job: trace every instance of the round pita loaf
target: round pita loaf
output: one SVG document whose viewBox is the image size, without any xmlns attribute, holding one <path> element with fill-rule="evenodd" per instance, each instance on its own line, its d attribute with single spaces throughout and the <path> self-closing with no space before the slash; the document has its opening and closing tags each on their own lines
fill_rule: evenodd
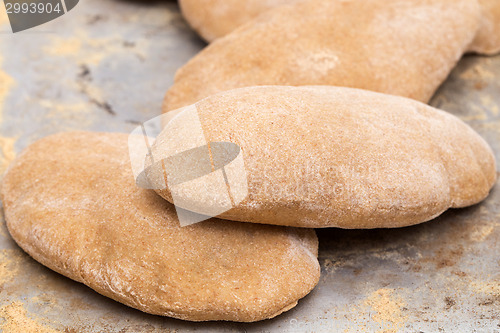
<svg viewBox="0 0 500 333">
<path fill-rule="evenodd" d="M 305 0 L 179 0 L 179 4 L 181 8 L 183 15 L 192 28 L 197 31 L 199 35 L 207 41 L 211 42 L 230 33 L 239 27 L 251 21 L 260 15 L 276 7 Z M 478 0 L 481 5 L 483 18 L 477 35 L 470 48 L 470 51 L 490 55 L 500 52 L 500 1 L 496 0 Z M 329 1 L 342 1 L 340 0 L 326 0 Z"/>
<path fill-rule="evenodd" d="M 247 196 L 231 209 L 217 216 L 227 219 L 250 222 L 306 227 L 372 228 L 401 227 L 428 221 L 448 209 L 472 205 L 484 199 L 496 181 L 495 159 L 490 147 L 477 133 L 455 116 L 410 99 L 356 89 L 324 86 L 304 87 L 264 86 L 237 89 L 211 96 L 180 113 L 170 121 L 158 137 L 152 148 L 154 160 L 163 161 L 180 145 L 185 145 L 186 137 L 173 134 L 181 127 L 188 133 L 195 133 L 194 124 L 186 115 L 188 110 L 195 108 L 207 143 L 230 142 L 241 148 L 248 186 L 243 188 L 234 180 L 230 186 L 248 191 Z M 179 206 L 200 213 L 223 202 L 222 191 L 214 193 L 208 191 L 218 186 L 213 182 L 187 182 L 171 185 L 172 172 L 158 174 L 155 168 L 149 168 L 149 178 L 160 195 Z M 229 168 L 226 172 L 231 182 L 234 172 Z M 168 166 L 182 176 L 183 170 Z M 167 183 L 168 187 L 163 189 L 158 185 Z M 243 197 L 235 192 L 232 197 Z"/>
<path fill-rule="evenodd" d="M 3 180 L 1 194 L 8 228 L 15 241 L 37 261 L 70 278 L 85 284 L 99 293 L 145 312 L 193 321 L 222 320 L 249 322 L 273 317 L 295 306 L 298 300 L 310 292 L 318 282 L 317 239 L 313 230 L 288 228 L 223 221 L 215 219 L 186 227 L 179 226 L 173 206 L 151 191 L 136 187 L 131 171 L 126 135 L 75 132 L 54 135 L 43 139 L 30 146 L 12 163 Z"/>
<path fill-rule="evenodd" d="M 211 44 L 176 72 L 174 84 L 167 93 L 163 108 L 164 113 L 189 105 L 213 94 L 237 88 L 262 85 L 327 85 L 352 87 L 412 98 L 427 103 L 477 35 L 482 10 L 476 0 L 382 0 L 342 1 L 306 0 L 273 9 Z"/>
</svg>

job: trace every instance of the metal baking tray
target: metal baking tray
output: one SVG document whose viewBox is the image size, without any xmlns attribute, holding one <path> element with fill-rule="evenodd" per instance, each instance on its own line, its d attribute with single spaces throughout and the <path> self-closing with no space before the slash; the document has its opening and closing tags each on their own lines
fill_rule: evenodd
<svg viewBox="0 0 500 333">
<path fill-rule="evenodd" d="M 304 332 L 500 332 L 500 188 L 497 184 L 486 201 L 470 208 L 449 211 L 434 221 L 407 228 L 387 230 L 352 230 L 328 229 L 318 230 L 322 276 L 319 285 L 292 310 L 273 319 L 250 324 L 223 322 L 193 323 L 146 314 L 113 301 L 40 265 L 21 250 L 10 237 L 3 221 L 0 225 L 0 330 L 6 332 Z M 159 1 L 84 0 L 69 13 L 47 24 L 16 34 L 10 31 L 4 9 L 0 8 L 0 172 L 13 157 L 30 143 L 52 133 L 74 129 L 98 131 L 129 132 L 140 123 L 159 115 L 162 99 L 178 68 L 204 47 L 204 43 L 185 24 L 175 2 Z M 487 140 L 500 161 L 500 57 L 484 57 L 469 55 L 464 57 L 430 103 L 457 116 L 469 124 Z"/>
</svg>

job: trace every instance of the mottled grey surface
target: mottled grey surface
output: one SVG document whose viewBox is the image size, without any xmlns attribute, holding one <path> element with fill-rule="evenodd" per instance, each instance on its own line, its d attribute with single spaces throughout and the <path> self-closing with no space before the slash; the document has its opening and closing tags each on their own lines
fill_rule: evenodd
<svg viewBox="0 0 500 333">
<path fill-rule="evenodd" d="M 40 265 L 20 250 L 9 236 L 4 224 L 0 224 L 0 328 L 5 332 L 52 332 L 51 329 L 68 332 L 384 332 L 500 332 L 500 188 L 498 184 L 486 201 L 471 208 L 449 211 L 436 220 L 417 226 L 394 230 L 349 231 L 336 229 L 318 230 L 322 276 L 319 286 L 294 309 L 274 319 L 252 324 L 224 323 L 192 323 L 145 314 L 103 297 L 86 287 L 61 276 Z M 174 2 L 99 0 L 84 0 L 68 14 L 43 26 L 14 35 L 7 24 L 4 7 L 0 8 L 0 169 L 4 167 L 21 149 L 37 139 L 59 131 L 77 129 L 100 131 L 130 131 L 139 123 L 159 115 L 162 98 L 177 69 L 204 46 L 183 21 Z M 466 56 L 439 91 L 431 103 L 460 117 L 484 136 L 500 158 L 500 57 Z"/>
</svg>

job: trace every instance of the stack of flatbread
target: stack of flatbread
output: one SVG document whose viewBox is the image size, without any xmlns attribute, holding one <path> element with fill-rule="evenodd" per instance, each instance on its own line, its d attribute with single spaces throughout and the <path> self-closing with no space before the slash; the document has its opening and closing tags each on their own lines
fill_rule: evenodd
<svg viewBox="0 0 500 333">
<path fill-rule="evenodd" d="M 492 54 L 500 51 L 500 0 L 232 0 L 179 0 L 187 21 L 211 44 L 179 70 L 162 106 L 167 118 L 162 131 L 151 145 L 148 137 L 123 134 L 76 132 L 56 134 L 32 144 L 11 164 L 2 181 L 0 192 L 9 231 L 18 244 L 38 262 L 107 296 L 145 312 L 193 321 L 220 320 L 249 322 L 271 318 L 294 307 L 319 282 L 318 241 L 313 228 L 391 228 L 408 226 L 432 220 L 448 209 L 470 206 L 485 199 L 497 180 L 495 159 L 489 145 L 462 120 L 425 104 L 465 52 Z M 140 177 L 133 169 L 132 155 L 141 162 Z M 131 151 L 146 144 L 147 149 L 137 157 Z"/>
</svg>

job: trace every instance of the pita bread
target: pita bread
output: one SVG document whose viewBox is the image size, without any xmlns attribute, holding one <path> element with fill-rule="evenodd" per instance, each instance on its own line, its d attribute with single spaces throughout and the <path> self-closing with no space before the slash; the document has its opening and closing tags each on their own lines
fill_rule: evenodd
<svg viewBox="0 0 500 333">
<path fill-rule="evenodd" d="M 470 45 L 478 30 L 481 13 L 478 1 L 464 0 L 389 0 L 339 1 L 307 0 L 273 9 L 228 35 L 211 44 L 191 60 L 176 73 L 174 84 L 168 92 L 164 104 L 164 113 L 192 104 L 215 93 L 241 87 L 264 85 L 328 85 L 352 87 L 407 97 L 425 102 L 429 100 Z"/>
<path fill-rule="evenodd" d="M 18 244 L 35 259 L 46 266 L 72 279 L 83 283 L 101 294 L 143 311 L 192 321 L 225 320 L 249 322 L 273 317 L 295 306 L 318 283 L 317 239 L 313 230 L 288 228 L 223 221 L 215 219 L 186 227 L 180 227 L 173 206 L 150 190 L 141 189 L 135 185 L 128 156 L 127 135 L 75 132 L 54 135 L 41 140 L 28 147 L 11 165 L 3 180 L 1 192 L 8 229 Z"/>
<path fill-rule="evenodd" d="M 305 227 L 378 228 L 401 227 L 431 220 L 449 208 L 457 208 L 476 204 L 485 198 L 496 181 L 495 158 L 489 145 L 466 124 L 452 115 L 411 99 L 355 89 L 323 86 L 303 87 L 262 86 L 237 89 L 211 96 L 195 104 L 206 141 L 211 143 L 230 142 L 240 147 L 246 172 L 248 196 L 218 217 L 241 221 Z M 216 185 L 208 181 L 204 184 L 188 182 L 174 188 L 175 199 L 169 181 L 170 173 L 158 175 L 155 168 L 149 168 L 150 178 L 158 193 L 170 201 L 176 199 L 180 206 L 203 214 L 205 207 L 213 207 L 224 200 L 221 195 L 205 194 Z M 174 134 L 175 128 L 184 127 L 189 133 L 194 123 L 181 112 L 163 130 L 151 148 L 156 161 L 165 160 L 180 141 Z M 225 170 L 228 177 L 234 179 L 232 170 Z M 161 189 L 158 179 L 170 186 Z M 232 197 L 240 197 L 236 191 Z"/>
<path fill-rule="evenodd" d="M 206 41 L 211 42 L 228 34 L 244 24 L 249 22 L 257 17 L 261 14 L 279 6 L 292 4 L 301 0 L 179 0 L 179 4 L 181 8 L 183 15 L 193 29 L 197 31 Z M 482 54 L 492 55 L 500 52 L 500 1 L 496 0 L 478 0 L 482 7 L 482 13 L 483 17 L 478 34 L 469 50 L 475 52 Z"/>
</svg>

